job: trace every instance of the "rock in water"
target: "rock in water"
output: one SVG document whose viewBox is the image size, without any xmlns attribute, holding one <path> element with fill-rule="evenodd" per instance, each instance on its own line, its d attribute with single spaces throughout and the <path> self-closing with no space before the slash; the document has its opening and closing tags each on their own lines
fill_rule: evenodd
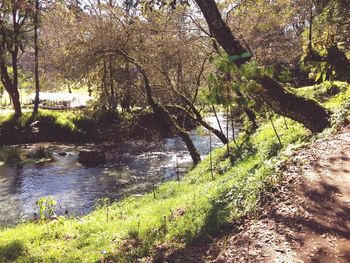
<svg viewBox="0 0 350 263">
<path fill-rule="evenodd" d="M 97 165 L 104 164 L 106 161 L 106 157 L 104 152 L 96 150 L 84 149 L 82 149 L 79 153 L 78 159 L 81 164 L 88 167 L 99 166 Z"/>
</svg>

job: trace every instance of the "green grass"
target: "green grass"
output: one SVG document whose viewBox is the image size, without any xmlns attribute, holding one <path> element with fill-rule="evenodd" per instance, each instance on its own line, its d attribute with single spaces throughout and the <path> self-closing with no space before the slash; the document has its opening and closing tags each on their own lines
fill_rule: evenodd
<svg viewBox="0 0 350 263">
<path fill-rule="evenodd" d="M 325 107 L 331 110 L 336 110 L 350 98 L 350 85 L 344 82 L 335 81 L 331 82 L 329 81 L 324 82 L 324 83 L 317 85 L 294 89 L 292 90 L 297 94 L 303 96 L 320 101 Z M 332 89 L 338 91 L 339 93 L 332 95 L 335 91 L 331 92 Z"/>
<path fill-rule="evenodd" d="M 0 262 L 98 262 L 107 258 L 119 262 L 134 262 L 139 258 L 154 253 L 154 247 L 161 244 L 166 244 L 171 247 L 181 247 L 189 243 L 205 241 L 235 220 L 254 210 L 262 199 L 278 182 L 280 177 L 275 168 L 277 164 L 289 156 L 296 149 L 312 138 L 311 134 L 299 124 L 287 118 L 287 128 L 282 117 L 275 117 L 274 122 L 283 145 L 279 148 L 277 138 L 269 122 L 263 123 L 254 134 L 248 137 L 242 134 L 238 140 L 240 155 L 234 144 L 230 145 L 235 155 L 227 159 L 225 147 L 213 150 L 214 181 L 211 176 L 209 158 L 205 159 L 179 182 L 172 181 L 160 185 L 155 192 L 139 197 L 130 197 L 107 206 L 102 206 L 85 217 L 74 219 L 61 218 L 46 222 L 30 222 L 4 229 L 0 233 Z M 346 106 L 346 101 L 343 97 L 349 93 L 349 85 L 342 92 L 328 99 L 323 104 L 335 111 L 340 111 Z M 317 94 L 311 87 L 297 90 L 311 97 Z"/>
<path fill-rule="evenodd" d="M 34 122 L 39 121 L 39 125 L 40 125 L 38 138 L 45 141 L 82 141 L 90 140 L 94 135 L 94 126 L 92 119 L 82 112 L 63 111 L 39 110 L 38 114 L 33 119 L 31 111 L 24 113 L 20 118 L 16 119 L 12 113 L 4 116 L 0 116 L 0 143 L 9 144 L 17 144 L 35 140 L 35 135 L 31 134 L 32 128 L 30 125 Z"/>
</svg>

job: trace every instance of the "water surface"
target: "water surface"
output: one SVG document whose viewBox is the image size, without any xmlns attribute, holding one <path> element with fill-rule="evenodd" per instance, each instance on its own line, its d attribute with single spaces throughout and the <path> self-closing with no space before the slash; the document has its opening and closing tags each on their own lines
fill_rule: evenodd
<svg viewBox="0 0 350 263">
<path fill-rule="evenodd" d="M 161 139 L 157 142 L 147 142 L 133 141 L 122 146 L 108 147 L 107 164 L 93 168 L 86 168 L 78 163 L 78 151 L 84 146 L 45 144 L 53 153 L 54 162 L 43 165 L 27 165 L 23 167 L 16 167 L 0 166 L 0 225 L 10 224 L 33 218 L 34 213 L 37 212 L 36 201 L 41 198 L 51 196 L 56 200 L 58 213 L 63 213 L 67 210 L 70 215 L 82 215 L 92 211 L 97 199 L 108 198 L 115 200 L 131 195 L 140 194 L 150 190 L 153 186 L 167 180 L 180 178 L 191 166 L 191 159 L 186 147 L 179 137 Z M 209 136 L 201 129 L 195 129 L 189 133 L 202 158 L 209 153 Z M 223 145 L 216 137 L 212 135 L 212 148 Z M 207 121 L 214 126 L 218 127 L 214 117 L 208 117 Z M 66 152 L 67 156 L 60 156 L 59 152 Z"/>
</svg>

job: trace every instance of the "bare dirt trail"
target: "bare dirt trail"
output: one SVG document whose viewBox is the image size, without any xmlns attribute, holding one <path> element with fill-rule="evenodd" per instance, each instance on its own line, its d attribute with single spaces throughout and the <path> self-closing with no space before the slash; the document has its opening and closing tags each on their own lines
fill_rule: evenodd
<svg viewBox="0 0 350 263">
<path fill-rule="evenodd" d="M 266 205 L 265 210 L 259 218 L 248 222 L 239 233 L 222 239 L 215 244 L 222 251 L 213 259 L 209 259 L 210 262 L 325 262 L 350 262 L 350 126 L 346 126 L 338 133 L 325 139 L 314 142 L 296 154 L 283 168 L 283 172 L 287 181 L 281 186 L 272 203 Z"/>
<path fill-rule="evenodd" d="M 196 247 L 189 247 L 167 254 L 162 261 L 156 260 L 152 262 L 211 262 L 215 263 L 234 262 L 316 262 L 335 263 L 350 262 L 350 124 L 340 130 L 337 134 L 314 142 L 298 152 L 280 168 L 284 175 L 284 181 L 278 188 L 277 192 L 272 195 L 270 201 L 261 208 L 258 218 L 254 219 L 247 219 L 244 223 L 238 224 L 238 229 L 231 233 L 223 233 L 222 237 L 218 238 L 208 245 Z"/>
</svg>

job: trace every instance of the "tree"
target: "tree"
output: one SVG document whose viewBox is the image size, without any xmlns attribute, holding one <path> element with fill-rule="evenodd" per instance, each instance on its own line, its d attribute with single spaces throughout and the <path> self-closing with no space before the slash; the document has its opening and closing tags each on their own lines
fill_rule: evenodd
<svg viewBox="0 0 350 263">
<path fill-rule="evenodd" d="M 23 51 L 26 43 L 26 28 L 28 25 L 27 21 L 31 10 L 30 2 L 23 0 L 12 0 L 14 1 L 4 0 L 0 7 L 0 71 L 1 81 L 6 90 L 9 94 L 11 98 L 15 112 L 15 116 L 18 117 L 22 114 L 19 91 L 18 90 L 18 58 L 21 51 Z M 10 72 L 10 67 L 12 67 L 12 75 Z"/>
<path fill-rule="evenodd" d="M 333 75 L 336 79 L 350 83 L 350 62 L 346 55 L 346 50 L 349 50 L 350 46 L 350 20 L 349 16 L 350 8 L 350 1 L 346 0 L 335 0 L 328 3 L 319 3 L 317 2 L 310 4 L 310 14 L 308 35 L 309 35 L 306 51 L 303 61 L 307 63 L 311 62 L 317 65 L 315 68 L 317 72 L 316 76 L 322 76 L 327 77 L 331 71 L 333 71 Z"/>
<path fill-rule="evenodd" d="M 40 91 L 39 74 L 39 55 L 38 36 L 39 16 L 39 0 L 35 0 L 34 16 L 33 20 L 34 30 L 34 40 L 35 60 L 35 73 L 34 71 L 35 79 L 35 97 L 33 115 L 36 115 L 38 111 L 39 105 L 39 95 Z"/>
<path fill-rule="evenodd" d="M 267 76 L 263 76 L 255 79 L 261 86 L 261 88 L 258 92 L 260 96 L 262 96 L 267 104 L 277 113 L 290 118 L 301 123 L 307 128 L 313 132 L 320 132 L 330 125 L 330 116 L 328 111 L 326 110 L 316 102 L 293 94 L 285 90 L 278 82 Z M 195 0 L 207 22 L 209 28 L 218 42 L 229 56 L 234 56 L 234 62 L 237 66 L 241 66 L 252 58 L 252 54 L 245 48 L 242 45 L 224 22 L 216 4 L 214 0 Z"/>
</svg>

